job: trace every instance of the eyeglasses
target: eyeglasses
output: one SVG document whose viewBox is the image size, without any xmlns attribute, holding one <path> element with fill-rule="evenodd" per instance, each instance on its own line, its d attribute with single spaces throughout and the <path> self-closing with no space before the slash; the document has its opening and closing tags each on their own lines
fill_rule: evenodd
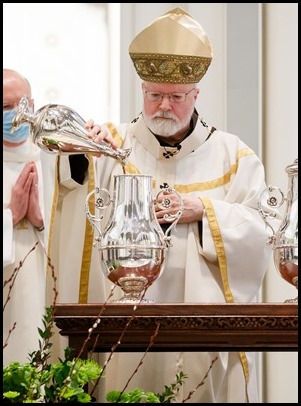
<svg viewBox="0 0 301 406">
<path fill-rule="evenodd" d="M 164 96 L 168 96 L 169 100 L 170 101 L 176 103 L 181 103 L 185 101 L 188 94 L 194 90 L 196 89 L 194 88 L 193 88 L 187 92 L 182 92 L 166 93 L 160 92 L 144 91 L 146 98 L 149 102 L 160 102 L 162 101 Z"/>
</svg>

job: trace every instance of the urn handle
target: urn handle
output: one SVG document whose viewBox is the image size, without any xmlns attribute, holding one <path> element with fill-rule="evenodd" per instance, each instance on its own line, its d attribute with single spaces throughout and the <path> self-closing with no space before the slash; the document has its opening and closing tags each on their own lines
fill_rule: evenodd
<svg viewBox="0 0 301 406">
<path fill-rule="evenodd" d="M 96 229 L 99 235 L 95 237 L 95 241 L 93 245 L 96 246 L 100 243 L 103 237 L 103 234 L 100 227 L 100 224 L 103 219 L 103 215 L 101 213 L 98 217 L 90 211 L 93 209 L 105 210 L 112 203 L 112 199 L 107 189 L 103 188 L 96 187 L 87 195 L 85 203 L 85 211 L 86 215 L 92 226 L 92 227 Z M 96 197 L 95 203 L 91 204 L 90 199 L 95 193 Z"/>
<path fill-rule="evenodd" d="M 273 235 L 269 237 L 268 244 L 271 244 L 275 242 L 276 233 L 274 229 L 270 223 L 269 223 L 268 219 L 274 219 L 278 214 L 274 211 L 263 207 L 263 201 L 269 206 L 274 209 L 281 207 L 287 199 L 286 198 L 280 188 L 270 185 L 261 193 L 258 205 L 258 210 L 261 216 L 266 224 L 272 231 Z"/>
<path fill-rule="evenodd" d="M 166 193 L 171 194 L 175 194 L 178 199 L 179 205 L 177 213 L 173 215 L 171 214 L 164 214 L 164 218 L 167 222 L 171 222 L 170 226 L 167 229 L 164 234 L 164 241 L 167 248 L 172 246 L 170 231 L 175 228 L 180 218 L 183 213 L 183 201 L 181 195 L 174 189 L 167 184 L 164 184 L 161 189 L 156 196 L 154 203 L 162 209 L 168 209 L 171 205 L 171 200 Z M 163 194 L 162 203 L 158 203 L 158 198 Z"/>
</svg>

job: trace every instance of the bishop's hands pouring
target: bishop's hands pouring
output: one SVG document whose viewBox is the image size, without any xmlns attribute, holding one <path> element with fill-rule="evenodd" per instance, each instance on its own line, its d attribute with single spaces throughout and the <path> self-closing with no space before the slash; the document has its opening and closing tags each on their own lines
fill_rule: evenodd
<svg viewBox="0 0 301 406">
<path fill-rule="evenodd" d="M 116 141 L 108 131 L 103 126 L 96 124 L 93 123 L 95 122 L 91 119 L 86 122 L 85 127 L 89 132 L 88 132 L 87 137 L 91 139 L 92 139 L 92 141 L 99 144 L 103 141 L 108 143 L 115 151 L 118 147 L 118 145 Z M 95 153 L 94 156 L 99 157 L 103 155 L 100 153 Z"/>
</svg>

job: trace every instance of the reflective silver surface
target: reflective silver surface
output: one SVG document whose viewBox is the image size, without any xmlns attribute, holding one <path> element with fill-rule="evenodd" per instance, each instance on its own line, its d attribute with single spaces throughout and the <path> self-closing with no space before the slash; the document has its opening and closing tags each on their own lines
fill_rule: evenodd
<svg viewBox="0 0 301 406">
<path fill-rule="evenodd" d="M 28 99 L 24 96 L 19 103 L 18 108 L 13 120 L 12 126 L 12 130 L 17 129 L 22 123 L 27 122 L 30 124 L 30 129 L 34 143 L 46 152 L 53 153 L 67 154 L 100 153 L 119 160 L 123 163 L 126 161 L 131 151 L 130 149 L 114 149 L 107 143 L 103 141 L 99 144 L 87 137 L 88 131 L 85 127 L 85 122 L 81 116 L 72 109 L 63 105 L 53 104 L 49 104 L 41 108 L 32 114 L 29 110 Z"/>
<path fill-rule="evenodd" d="M 179 209 L 176 215 L 169 216 L 167 220 L 172 223 L 164 234 L 156 218 L 154 210 L 154 200 L 152 196 L 152 177 L 144 175 L 119 175 L 114 177 L 114 190 L 112 199 L 107 190 L 97 188 L 88 195 L 86 201 L 86 213 L 93 226 L 97 229 L 98 235 L 95 239 L 95 244 L 99 250 L 103 271 L 107 278 L 123 290 L 124 296 L 117 302 L 136 302 L 141 300 L 145 302 L 152 301 L 143 297 L 145 291 L 163 272 L 167 250 L 171 243 L 169 232 L 176 224 L 182 213 L 183 207 L 181 198 L 177 193 L 167 186 L 158 193 L 156 199 L 165 192 L 176 193 L 179 200 Z M 107 227 L 102 231 L 96 224 L 101 222 L 102 218 L 91 214 L 89 207 L 89 199 L 95 192 L 95 206 L 99 209 L 104 210 L 113 205 Z M 163 197 L 163 207 L 168 208 L 170 203 L 169 199 Z"/>
<path fill-rule="evenodd" d="M 276 267 L 283 279 L 297 288 L 298 288 L 298 159 L 296 159 L 293 164 L 286 167 L 286 171 L 288 176 L 288 189 L 286 197 L 279 188 L 270 185 L 262 194 L 258 205 L 260 213 L 267 225 L 272 229 L 273 233 L 268 243 L 273 244 L 273 258 Z M 263 207 L 264 200 L 269 207 L 279 208 L 286 202 L 285 211 L 278 231 L 275 231 L 271 224 L 267 219 L 274 217 L 273 211 L 266 211 Z M 297 302 L 298 298 L 293 299 L 288 299 L 287 302 Z M 268 193 L 268 198 L 265 197 Z"/>
</svg>

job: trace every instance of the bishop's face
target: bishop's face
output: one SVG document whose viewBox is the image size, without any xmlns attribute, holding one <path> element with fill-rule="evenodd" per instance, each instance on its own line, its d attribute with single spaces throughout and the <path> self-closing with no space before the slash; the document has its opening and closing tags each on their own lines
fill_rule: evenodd
<svg viewBox="0 0 301 406">
<path fill-rule="evenodd" d="M 195 88 L 195 84 L 175 84 L 163 83 L 143 82 L 142 86 L 144 101 L 143 112 L 143 116 L 148 127 L 155 134 L 165 137 L 173 136 L 179 133 L 186 133 L 189 127 L 191 117 L 193 113 L 199 89 Z"/>
</svg>

